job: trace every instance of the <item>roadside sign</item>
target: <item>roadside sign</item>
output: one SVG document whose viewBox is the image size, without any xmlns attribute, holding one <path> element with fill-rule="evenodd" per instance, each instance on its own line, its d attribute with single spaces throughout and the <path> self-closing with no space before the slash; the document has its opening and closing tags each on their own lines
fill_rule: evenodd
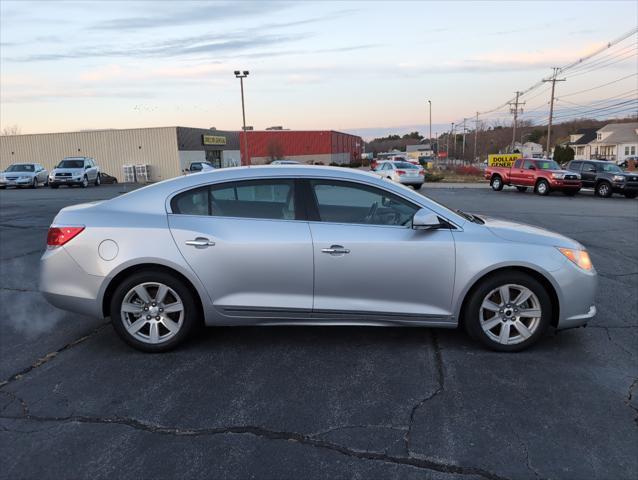
<svg viewBox="0 0 638 480">
<path fill-rule="evenodd" d="M 499 167 L 511 167 L 513 163 L 514 163 L 516 159 L 522 158 L 522 154 L 518 153 L 516 154 L 492 154 L 488 155 L 488 166 Z"/>
<path fill-rule="evenodd" d="M 438 158 L 447 158 L 447 152 L 445 151 L 441 151 L 443 152 L 438 152 Z"/>
</svg>

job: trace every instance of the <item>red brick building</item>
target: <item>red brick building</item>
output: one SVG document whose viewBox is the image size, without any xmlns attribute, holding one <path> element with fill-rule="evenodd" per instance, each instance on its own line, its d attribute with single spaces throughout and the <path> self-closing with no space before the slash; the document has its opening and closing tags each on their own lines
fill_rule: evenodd
<svg viewBox="0 0 638 480">
<path fill-rule="evenodd" d="M 293 160 L 310 164 L 320 162 L 326 165 L 331 163 L 346 164 L 360 161 L 363 144 L 361 137 L 331 130 L 317 131 L 267 130 L 265 131 L 254 131 L 240 132 L 240 144 L 242 164 L 260 164 L 265 164 L 275 160 Z M 248 156 L 245 151 L 245 137 L 247 133 Z"/>
</svg>

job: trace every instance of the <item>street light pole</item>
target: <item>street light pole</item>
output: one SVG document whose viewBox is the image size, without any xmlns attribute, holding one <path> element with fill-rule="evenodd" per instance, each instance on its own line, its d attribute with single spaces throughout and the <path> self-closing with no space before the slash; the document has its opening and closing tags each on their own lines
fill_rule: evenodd
<svg viewBox="0 0 638 480">
<path fill-rule="evenodd" d="M 237 69 L 234 73 L 235 77 L 240 79 L 241 96 L 242 110 L 243 128 L 244 138 L 244 146 L 245 156 L 243 164 L 250 166 L 251 162 L 249 157 L 248 150 L 247 133 L 246 126 L 245 107 L 244 98 L 243 79 L 249 75 L 249 71 L 246 70 L 241 72 Z"/>
<path fill-rule="evenodd" d="M 428 100 L 429 108 L 429 132 L 430 148 L 433 152 L 432 137 L 432 105 L 431 100 Z"/>
</svg>

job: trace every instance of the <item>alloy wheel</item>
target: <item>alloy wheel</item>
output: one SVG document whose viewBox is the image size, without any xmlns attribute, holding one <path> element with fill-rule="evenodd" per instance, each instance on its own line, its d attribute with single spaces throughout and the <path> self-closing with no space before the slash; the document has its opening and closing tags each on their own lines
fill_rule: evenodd
<svg viewBox="0 0 638 480">
<path fill-rule="evenodd" d="M 480 308 L 479 320 L 484 333 L 493 341 L 503 345 L 513 345 L 523 342 L 532 336 L 537 330 L 541 322 L 542 311 L 539 299 L 529 288 L 515 284 L 506 284 L 494 289 L 485 296 Z"/>
<path fill-rule="evenodd" d="M 180 297 L 173 289 L 162 283 L 156 282 L 146 282 L 131 288 L 124 297 L 120 311 L 122 322 L 127 332 L 136 339 L 144 343 L 156 345 L 165 342 L 176 335 L 180 330 L 184 321 L 184 306 Z"/>
</svg>

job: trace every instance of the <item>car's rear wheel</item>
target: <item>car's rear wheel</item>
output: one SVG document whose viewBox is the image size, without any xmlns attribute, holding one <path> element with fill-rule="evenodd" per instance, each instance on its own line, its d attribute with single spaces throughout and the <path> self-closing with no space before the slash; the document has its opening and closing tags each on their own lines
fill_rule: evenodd
<svg viewBox="0 0 638 480">
<path fill-rule="evenodd" d="M 633 199 L 637 197 L 638 195 L 638 193 L 634 192 L 626 192 L 624 195 L 626 198 Z"/>
<path fill-rule="evenodd" d="M 197 322 L 198 310 L 195 299 L 191 291 L 181 280 L 161 271 L 147 271 L 133 274 L 117 286 L 111 300 L 110 308 L 112 322 L 115 330 L 124 341 L 138 350 L 149 352 L 162 352 L 172 349 L 186 339 Z"/>
<path fill-rule="evenodd" d="M 504 272 L 488 277 L 471 292 L 464 313 L 464 324 L 470 336 L 479 341 L 488 348 L 499 351 L 520 351 L 536 343 L 548 327 L 552 314 L 552 305 L 548 292 L 534 277 L 522 272 Z"/>
<path fill-rule="evenodd" d="M 498 175 L 494 175 L 496 176 L 493 176 L 490 183 L 493 190 L 497 191 L 501 191 L 503 188 L 503 182 L 500 176 Z"/>
<path fill-rule="evenodd" d="M 537 182 L 537 183 L 535 187 L 535 193 L 542 196 L 548 195 L 550 191 L 550 187 L 548 182 L 542 179 Z"/>
<path fill-rule="evenodd" d="M 601 197 L 606 198 L 610 197 L 613 193 L 612 188 L 609 182 L 603 181 L 601 181 L 596 185 L 595 190 L 596 195 Z"/>
<path fill-rule="evenodd" d="M 518 186 L 516 187 L 519 192 L 525 192 L 527 191 L 527 187 L 522 186 Z"/>
<path fill-rule="evenodd" d="M 420 190 L 420 188 L 421 188 L 423 184 L 415 184 L 411 186 L 415 189 L 413 190 Z"/>
</svg>

